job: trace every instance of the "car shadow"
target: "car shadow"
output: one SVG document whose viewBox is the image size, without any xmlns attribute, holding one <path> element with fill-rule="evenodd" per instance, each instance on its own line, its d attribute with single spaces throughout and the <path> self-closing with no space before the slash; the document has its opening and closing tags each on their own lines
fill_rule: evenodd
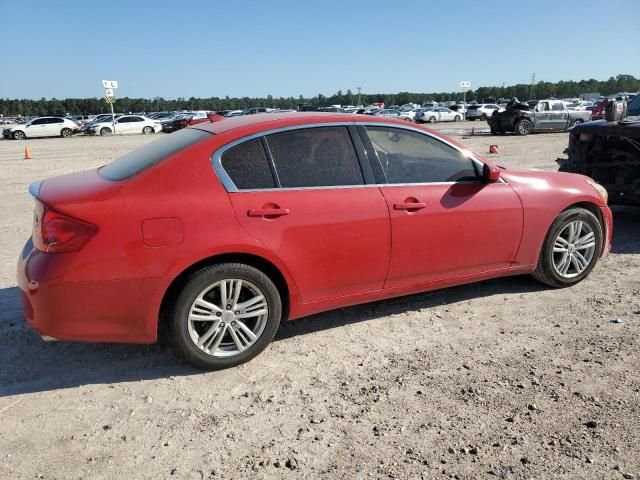
<svg viewBox="0 0 640 480">
<path fill-rule="evenodd" d="M 613 214 L 613 228 L 612 253 L 623 254 L 635 254 L 640 253 L 640 207 L 616 205 L 611 207 Z"/>
<path fill-rule="evenodd" d="M 164 340 L 154 345 L 91 344 L 68 342 L 44 343 L 23 321 L 18 288 L 12 287 L 0 290 L 0 397 L 75 387 L 91 384 L 109 384 L 198 374 L 203 372 L 178 362 Z M 275 341 L 286 341 L 291 338 L 396 314 L 437 307 L 476 298 L 497 295 L 541 291 L 546 288 L 527 276 L 519 276 L 492 280 L 345 308 L 312 316 L 283 324 L 276 335 Z M 640 254 L 640 209 L 629 207 L 614 207 L 614 254 Z"/>
</svg>

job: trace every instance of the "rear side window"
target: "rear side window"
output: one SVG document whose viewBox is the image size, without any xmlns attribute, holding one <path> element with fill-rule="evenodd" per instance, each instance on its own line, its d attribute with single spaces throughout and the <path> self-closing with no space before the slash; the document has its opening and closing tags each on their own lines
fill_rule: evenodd
<svg viewBox="0 0 640 480">
<path fill-rule="evenodd" d="M 263 145 L 260 139 L 256 138 L 237 145 L 224 152 L 221 158 L 221 162 L 224 169 L 238 189 L 256 189 L 275 188 L 276 186 Z"/>
<path fill-rule="evenodd" d="M 98 173 L 103 179 L 117 181 L 126 179 L 158 163 L 165 158 L 183 149 L 209 137 L 211 133 L 196 129 L 187 128 L 162 137 L 162 138 L 144 145 L 137 149 L 130 152 L 111 163 L 99 169 Z"/>
<path fill-rule="evenodd" d="M 564 111 L 564 107 L 562 103 L 557 102 L 552 104 L 552 110 L 555 111 Z"/>
<path fill-rule="evenodd" d="M 355 149 L 348 131 L 347 127 L 315 127 L 273 134 L 266 137 L 282 188 L 334 186 L 357 185 L 364 185 L 364 180 Z"/>
<path fill-rule="evenodd" d="M 386 127 L 365 127 L 368 135 L 380 161 L 388 182 L 392 184 L 472 181 L 479 180 L 478 174 L 472 160 L 457 150 L 442 142 L 424 134 L 408 130 Z"/>
</svg>

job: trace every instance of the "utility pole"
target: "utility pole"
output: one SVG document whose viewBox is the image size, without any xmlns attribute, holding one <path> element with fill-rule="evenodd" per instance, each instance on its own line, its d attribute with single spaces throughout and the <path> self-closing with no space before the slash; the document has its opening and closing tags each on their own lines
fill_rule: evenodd
<svg viewBox="0 0 640 480">
<path fill-rule="evenodd" d="M 531 76 L 530 98 L 530 100 L 534 100 L 535 98 L 535 81 L 536 73 L 532 73 Z"/>
<path fill-rule="evenodd" d="M 358 95 L 358 99 L 357 106 L 361 106 L 361 87 L 357 87 Z"/>
</svg>

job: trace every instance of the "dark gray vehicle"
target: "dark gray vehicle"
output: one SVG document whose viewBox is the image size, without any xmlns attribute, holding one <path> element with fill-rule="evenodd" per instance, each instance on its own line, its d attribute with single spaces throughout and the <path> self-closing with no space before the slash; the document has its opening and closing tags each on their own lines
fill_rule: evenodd
<svg viewBox="0 0 640 480">
<path fill-rule="evenodd" d="M 514 99 L 503 112 L 495 112 L 488 120 L 492 134 L 499 134 L 511 132 L 521 135 L 540 132 L 561 132 L 591 120 L 591 111 L 569 111 L 561 100 L 544 100 L 522 103 Z"/>
<path fill-rule="evenodd" d="M 561 171 L 586 175 L 602 185 L 608 191 L 610 203 L 627 204 L 640 206 L 640 96 L 636 96 L 628 105 L 623 104 L 621 109 L 616 101 L 605 101 L 606 119 L 589 122 L 579 126 L 571 131 L 567 153 L 569 159 L 558 159 Z"/>
</svg>

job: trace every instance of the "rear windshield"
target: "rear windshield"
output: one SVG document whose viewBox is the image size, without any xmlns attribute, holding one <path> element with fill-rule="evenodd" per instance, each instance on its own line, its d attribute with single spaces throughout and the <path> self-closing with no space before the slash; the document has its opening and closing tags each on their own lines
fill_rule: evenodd
<svg viewBox="0 0 640 480">
<path fill-rule="evenodd" d="M 162 138 L 144 145 L 139 148 L 128 153 L 111 163 L 99 169 L 98 173 L 103 179 L 117 181 L 127 179 L 140 172 L 156 164 L 165 158 L 195 143 L 208 137 L 212 133 L 196 129 L 184 129 L 177 132 L 165 135 Z"/>
</svg>

